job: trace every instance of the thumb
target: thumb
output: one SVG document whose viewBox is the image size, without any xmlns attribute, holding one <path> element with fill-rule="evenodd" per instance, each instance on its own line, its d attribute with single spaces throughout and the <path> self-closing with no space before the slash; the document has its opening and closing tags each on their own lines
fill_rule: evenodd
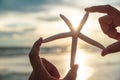
<svg viewBox="0 0 120 80">
<path fill-rule="evenodd" d="M 106 56 L 105 55 L 113 53 L 118 52 L 120 51 L 120 42 L 118 42 L 120 41 L 116 42 L 110 45 L 102 51 L 102 56 Z"/>
<path fill-rule="evenodd" d="M 76 73 L 77 73 L 78 68 L 78 64 L 76 64 L 72 66 L 71 71 L 72 71 Z"/>
<path fill-rule="evenodd" d="M 78 67 L 78 64 L 73 65 L 72 67 L 67 74 L 63 80 L 76 80 Z"/>
</svg>

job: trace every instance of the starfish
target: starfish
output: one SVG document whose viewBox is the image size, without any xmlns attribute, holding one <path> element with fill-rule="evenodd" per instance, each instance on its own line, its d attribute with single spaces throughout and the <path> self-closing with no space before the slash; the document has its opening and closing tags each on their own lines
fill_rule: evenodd
<svg viewBox="0 0 120 80">
<path fill-rule="evenodd" d="M 60 16 L 68 26 L 69 27 L 71 31 L 69 32 L 57 34 L 53 36 L 47 38 L 43 40 L 43 43 L 49 42 L 54 40 L 68 37 L 72 37 L 72 41 L 71 52 L 71 59 L 70 66 L 71 68 L 73 64 L 74 65 L 76 54 L 77 42 L 78 38 L 79 38 L 90 44 L 95 46 L 101 49 L 104 49 L 104 46 L 98 42 L 86 36 L 80 32 L 80 31 L 84 25 L 87 20 L 87 19 L 89 15 L 89 14 L 87 11 L 80 23 L 76 31 L 75 29 L 74 29 L 72 24 L 64 15 L 60 14 Z"/>
</svg>

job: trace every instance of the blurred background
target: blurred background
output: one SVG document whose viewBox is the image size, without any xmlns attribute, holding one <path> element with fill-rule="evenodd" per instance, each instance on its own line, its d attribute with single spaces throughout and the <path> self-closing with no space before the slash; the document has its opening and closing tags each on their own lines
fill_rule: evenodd
<svg viewBox="0 0 120 80">
<path fill-rule="evenodd" d="M 66 24 L 64 22 L 59 16 L 59 14 L 63 14 L 64 15 L 72 22 L 75 27 L 76 28 L 85 13 L 84 8 L 89 7 L 97 5 L 104 5 L 109 4 L 120 10 L 120 1 L 118 0 L 72 0 L 74 1 L 66 0 L 0 0 L 0 80 L 26 80 L 30 77 L 29 76 L 32 71 L 32 69 L 29 62 L 28 55 L 33 44 L 37 39 L 41 37 L 46 38 L 53 35 L 64 32 L 66 32 L 70 31 Z M 79 67 L 77 80 L 120 80 L 120 75 L 119 77 L 120 69 L 120 57 L 119 59 L 120 54 L 119 53 L 108 55 L 102 58 L 100 54 L 102 50 L 99 49 L 79 39 L 76 58 L 76 63 L 79 64 Z M 47 43 L 43 44 L 42 43 L 40 55 L 45 58 L 49 60 L 51 62 L 57 67 L 61 75 L 61 78 L 63 78 L 69 69 L 70 57 L 71 42 L 71 38 L 63 38 L 65 39 L 61 39 Z M 86 23 L 82 29 L 81 31 L 82 33 L 99 42 L 105 46 L 105 47 L 110 44 L 115 42 L 116 41 L 103 34 L 103 33 L 98 22 L 98 18 L 107 14 L 97 13 L 91 13 Z"/>
</svg>

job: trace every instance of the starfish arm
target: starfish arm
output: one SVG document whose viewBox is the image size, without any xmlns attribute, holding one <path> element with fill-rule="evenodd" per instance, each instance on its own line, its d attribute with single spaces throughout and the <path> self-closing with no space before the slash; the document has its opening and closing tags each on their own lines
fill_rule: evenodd
<svg viewBox="0 0 120 80">
<path fill-rule="evenodd" d="M 104 49 L 105 47 L 103 45 L 96 41 L 88 37 L 81 33 L 79 33 L 79 38 L 85 41 L 90 44 L 95 46 L 101 49 Z"/>
<path fill-rule="evenodd" d="M 72 38 L 72 42 L 71 53 L 71 59 L 70 66 L 72 69 L 73 64 L 74 65 L 76 54 L 77 42 L 77 36 L 73 36 Z"/>
<path fill-rule="evenodd" d="M 60 16 L 68 26 L 73 33 L 74 29 L 72 24 L 64 15 L 60 14 Z"/>
<path fill-rule="evenodd" d="M 56 35 L 49 37 L 43 40 L 43 43 L 49 42 L 57 39 L 64 38 L 72 36 L 72 32 L 68 32 L 66 33 L 56 34 Z"/>
<path fill-rule="evenodd" d="M 87 11 L 80 23 L 78 27 L 78 33 L 80 31 L 87 20 L 89 15 L 89 13 Z"/>
</svg>

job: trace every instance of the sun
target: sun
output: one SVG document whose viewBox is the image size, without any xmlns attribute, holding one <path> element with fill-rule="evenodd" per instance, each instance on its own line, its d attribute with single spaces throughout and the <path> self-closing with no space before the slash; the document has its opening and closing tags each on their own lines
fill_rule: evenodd
<svg viewBox="0 0 120 80">
<path fill-rule="evenodd" d="M 82 32 L 85 33 L 89 33 L 88 30 L 93 30 L 95 27 L 94 28 L 95 24 L 93 23 L 93 19 L 92 18 L 88 18 L 88 19 L 84 25 L 83 24 Z M 72 23 L 75 30 L 79 27 L 78 26 L 80 23 L 84 15 L 83 16 L 79 15 L 76 15 L 72 16 L 69 18 L 71 22 Z"/>
<path fill-rule="evenodd" d="M 82 18 L 80 15 L 73 15 L 75 16 L 71 16 L 70 19 L 71 23 L 72 23 L 74 28 L 77 29 L 79 24 L 80 24 L 80 22 Z"/>
</svg>

